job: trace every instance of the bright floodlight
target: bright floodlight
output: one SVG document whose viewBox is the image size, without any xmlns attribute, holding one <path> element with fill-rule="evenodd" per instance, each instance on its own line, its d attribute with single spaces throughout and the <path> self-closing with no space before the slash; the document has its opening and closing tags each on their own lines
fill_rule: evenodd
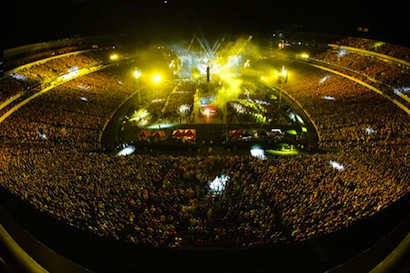
<svg viewBox="0 0 410 273">
<path fill-rule="evenodd" d="M 243 63 L 244 68 L 249 68 L 250 66 L 250 59 L 247 59 L 244 64 Z"/>
<path fill-rule="evenodd" d="M 309 55 L 305 53 L 302 53 L 300 56 L 304 59 L 308 59 L 309 57 Z"/>
<path fill-rule="evenodd" d="M 124 156 L 132 154 L 135 150 L 135 147 L 131 145 L 129 146 L 128 146 L 121 150 L 117 153 L 117 156 Z"/>
<path fill-rule="evenodd" d="M 375 131 L 375 130 L 369 127 L 368 127 L 365 129 L 367 134 L 370 135 L 376 132 Z"/>
<path fill-rule="evenodd" d="M 38 135 L 43 139 L 47 139 L 47 135 L 41 130 L 36 132 L 38 133 Z"/>
<path fill-rule="evenodd" d="M 112 54 L 111 56 L 110 54 L 110 60 L 116 60 L 120 57 L 116 54 Z"/>
<path fill-rule="evenodd" d="M 282 66 L 281 70 L 281 74 L 282 76 L 286 76 L 287 75 L 287 71 L 285 67 L 286 66 Z"/>
<path fill-rule="evenodd" d="M 409 93 L 410 91 L 410 87 L 397 87 L 399 88 L 394 88 L 393 90 L 395 94 L 400 95 L 402 95 L 404 93 Z"/>
<path fill-rule="evenodd" d="M 299 123 L 304 124 L 304 121 L 299 115 L 295 114 L 296 118 L 297 119 Z"/>
<path fill-rule="evenodd" d="M 186 115 L 190 112 L 191 108 L 192 107 L 188 104 L 183 104 L 185 105 L 181 105 L 179 108 L 179 112 L 184 115 Z"/>
<path fill-rule="evenodd" d="M 319 82 L 320 83 L 322 84 L 323 83 L 329 78 L 330 78 L 330 75 L 326 75 L 320 79 Z"/>
<path fill-rule="evenodd" d="M 327 100 L 331 100 L 331 101 L 335 100 L 335 98 L 331 96 L 329 96 L 325 95 L 327 96 L 322 96 L 323 99 Z"/>
<path fill-rule="evenodd" d="M 288 72 L 285 67 L 286 66 L 282 66 L 281 71 L 277 73 L 277 79 L 279 83 L 286 83 L 288 78 Z"/>
<path fill-rule="evenodd" d="M 79 72 L 79 68 L 76 66 L 74 67 L 70 67 L 68 71 L 69 72 L 65 74 L 60 76 L 60 79 L 65 80 L 67 80 L 77 76 Z"/>
<path fill-rule="evenodd" d="M 142 75 L 141 71 L 139 70 L 135 70 L 133 74 L 136 79 L 139 79 Z"/>
<path fill-rule="evenodd" d="M 347 52 L 345 49 L 340 49 L 337 55 L 338 58 L 339 56 L 339 58 L 345 55 Z"/>
<path fill-rule="evenodd" d="M 335 161 L 330 160 L 329 164 L 335 169 L 340 170 L 344 170 L 345 168 L 343 165 Z"/>
<path fill-rule="evenodd" d="M 162 81 L 162 76 L 158 74 L 154 74 L 156 75 L 153 75 L 152 80 L 154 83 L 158 83 Z"/>
<path fill-rule="evenodd" d="M 10 76 L 18 80 L 24 80 L 22 81 L 28 80 L 26 79 L 28 78 L 23 75 L 15 73 L 12 73 Z"/>
<path fill-rule="evenodd" d="M 161 123 L 159 124 L 155 124 L 149 125 L 144 128 L 148 129 L 161 129 L 174 127 L 177 124 L 169 123 Z"/>
<path fill-rule="evenodd" d="M 221 194 L 224 189 L 225 189 L 227 181 L 230 179 L 230 176 L 223 174 L 219 177 L 215 177 L 215 179 L 214 180 L 209 182 L 209 187 L 212 193 Z"/>
<path fill-rule="evenodd" d="M 253 157 L 258 158 L 263 160 L 266 159 L 264 150 L 258 147 L 254 147 L 250 149 L 250 152 Z"/>
</svg>

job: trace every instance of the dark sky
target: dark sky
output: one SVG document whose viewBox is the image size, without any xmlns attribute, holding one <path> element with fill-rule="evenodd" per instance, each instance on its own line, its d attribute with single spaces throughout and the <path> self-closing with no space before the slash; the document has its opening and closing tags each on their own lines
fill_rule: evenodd
<svg viewBox="0 0 410 273">
<path fill-rule="evenodd" d="M 322 1 L 324 0 L 296 1 L 282 0 L 278 1 L 260 0 L 247 1 L 241 0 L 209 0 L 205 1 L 193 0 L 51 0 L 9 0 L 2 8 L 1 29 L 4 30 L 2 39 L 4 48 L 30 43 L 69 37 L 76 35 L 92 35 L 125 33 L 143 38 L 149 37 L 153 39 L 177 39 L 181 37 L 189 37 L 196 33 L 200 33 L 206 37 L 219 36 L 226 33 L 236 35 L 240 34 L 267 35 L 278 29 L 290 28 L 296 25 L 302 31 L 336 34 L 341 32 L 354 33 L 357 26 L 367 26 L 372 35 L 380 39 L 408 45 L 404 37 L 409 33 L 410 25 L 407 15 L 408 9 L 405 1 L 391 1 L 381 4 L 368 0 Z"/>
</svg>

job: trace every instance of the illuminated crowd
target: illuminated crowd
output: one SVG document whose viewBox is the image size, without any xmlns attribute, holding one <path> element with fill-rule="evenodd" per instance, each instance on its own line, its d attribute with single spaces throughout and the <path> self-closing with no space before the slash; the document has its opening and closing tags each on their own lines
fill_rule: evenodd
<svg viewBox="0 0 410 273">
<path fill-rule="evenodd" d="M 400 198 L 407 190 L 408 174 L 402 174 L 393 169 L 387 172 L 382 170 L 387 162 L 367 162 L 371 158 L 357 154 L 317 155 L 286 157 L 270 157 L 265 161 L 249 156 L 206 156 L 188 157 L 134 155 L 114 158 L 104 154 L 89 154 L 57 149 L 30 149 L 14 154 L 10 151 L 4 156 L 7 162 L 2 169 L 3 185 L 14 194 L 31 203 L 37 208 L 81 229 L 87 229 L 94 233 L 132 242 L 174 247 L 196 245 L 222 246 L 228 244 L 240 247 L 249 247 L 255 245 L 272 245 L 276 243 L 307 239 L 334 231 L 346 226 L 361 218 L 374 214 Z M 223 193 L 219 195 L 208 192 L 208 183 L 222 173 L 228 174 L 230 179 Z M 344 163 L 345 171 L 336 170 L 329 163 L 331 159 Z M 47 171 L 50 165 L 54 171 Z"/>
<path fill-rule="evenodd" d="M 410 55 L 407 47 L 402 46 L 393 44 L 386 42 L 378 41 L 371 39 L 362 38 L 358 37 L 349 36 L 339 40 L 334 44 L 352 47 L 369 51 L 371 51 L 389 56 L 409 62 L 410 62 Z"/>
<path fill-rule="evenodd" d="M 113 68 L 83 76 L 56 87 L 30 102 L 0 124 L 1 185 L 21 199 L 31 204 L 40 210 L 71 225 L 101 235 L 132 243 L 176 248 L 192 246 L 227 246 L 245 247 L 266 246 L 304 240 L 336 231 L 382 210 L 408 194 L 410 177 L 410 116 L 385 98 L 353 81 L 322 71 L 293 64 L 290 68 L 298 72 L 298 76 L 289 81 L 283 89 L 302 106 L 318 130 L 320 148 L 339 149 L 335 152 L 279 157 L 268 157 L 264 160 L 250 156 L 220 155 L 195 155 L 191 156 L 145 155 L 114 156 L 102 153 L 80 152 L 78 148 L 98 147 L 103 128 L 117 108 L 135 91 L 135 80 L 127 78 Z M 51 62 L 42 70 L 40 65 L 22 73 L 35 83 L 59 75 L 61 62 Z M 220 175 L 230 175 L 226 187 L 219 195 L 209 190 L 209 182 Z M 22 91 L 22 84 L 6 78 L 0 83 L 2 88 L 12 95 Z M 143 99 L 150 101 L 159 96 L 171 96 L 172 90 L 145 93 Z M 86 55 L 82 61 L 77 54 L 75 62 L 87 66 L 95 62 Z M 170 98 L 168 106 L 173 113 L 178 103 Z M 367 69 L 354 66 L 363 73 L 373 77 Z M 193 103 L 189 98 L 182 100 L 188 104 Z M 393 76 L 402 77 L 396 70 Z"/>
<path fill-rule="evenodd" d="M 386 91 L 410 86 L 410 81 L 408 75 L 409 66 L 402 63 L 410 61 L 410 56 L 407 48 L 399 46 L 367 39 L 361 39 L 352 37 L 348 37 L 338 42 L 337 44 L 356 48 L 367 51 L 363 51 L 358 52 L 344 48 L 336 48 L 317 55 L 314 58 L 326 64 L 331 64 L 336 66 L 342 68 L 344 72 L 348 72 L 355 71 L 354 76 L 378 88 L 381 88 Z M 390 60 L 381 59 L 378 55 L 369 55 L 374 53 L 377 54 L 385 54 L 393 58 Z M 400 62 L 396 62 L 397 58 Z"/>
</svg>

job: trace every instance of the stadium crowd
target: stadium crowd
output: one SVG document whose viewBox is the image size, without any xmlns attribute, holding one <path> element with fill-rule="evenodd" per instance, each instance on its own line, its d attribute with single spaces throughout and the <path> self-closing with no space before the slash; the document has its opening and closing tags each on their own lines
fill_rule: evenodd
<svg viewBox="0 0 410 273">
<path fill-rule="evenodd" d="M 337 41 L 336 44 L 339 45 L 352 47 L 369 51 L 377 52 L 378 53 L 392 57 L 409 62 L 410 62 L 410 56 L 409 49 L 406 47 L 390 43 L 366 38 L 358 37 L 348 36 Z"/>
<path fill-rule="evenodd" d="M 410 117 L 391 101 L 353 81 L 330 73 L 295 63 L 288 66 L 298 74 L 283 87 L 291 97 L 303 106 L 318 129 L 320 148 L 336 148 L 338 152 L 301 154 L 296 156 L 258 158 L 232 155 L 155 156 L 145 155 L 114 156 L 103 153 L 79 152 L 78 148 L 98 147 L 103 127 L 122 102 L 135 91 L 135 82 L 114 68 L 97 72 L 74 79 L 56 87 L 31 101 L 0 124 L 1 186 L 42 211 L 71 225 L 102 236 L 106 236 L 133 243 L 177 248 L 187 246 L 226 246 L 251 247 L 305 240 L 333 232 L 378 213 L 409 193 L 410 170 Z M 61 73 L 59 61 L 39 65 L 23 72 L 39 83 Z M 223 193 L 210 192 L 209 183 L 223 174 L 230 177 Z M 20 91 L 8 77 L 0 82 L 3 90 Z M 87 66 L 95 62 L 87 56 L 75 55 L 75 62 Z M 355 65 L 355 69 L 373 77 L 366 67 Z M 401 72 L 393 68 L 389 78 L 402 77 Z M 142 94 L 147 101 L 155 92 Z M 164 94 L 171 96 L 169 89 Z M 388 73 L 390 65 L 383 72 Z"/>
</svg>

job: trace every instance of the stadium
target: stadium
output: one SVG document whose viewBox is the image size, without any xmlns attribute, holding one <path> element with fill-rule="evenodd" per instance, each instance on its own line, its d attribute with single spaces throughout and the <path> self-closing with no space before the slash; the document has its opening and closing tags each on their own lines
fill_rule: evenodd
<svg viewBox="0 0 410 273">
<path fill-rule="evenodd" d="M 82 36 L 21 45 L 3 50 L 0 111 L 1 166 L 0 193 L 0 245 L 1 269 L 5 272 L 161 272 L 165 271 L 196 272 L 408 272 L 409 268 L 410 96 L 410 51 L 408 47 L 365 36 L 337 35 L 277 30 L 269 37 L 224 34 L 211 39 L 199 33 L 177 41 L 158 41 L 141 45 L 131 41 L 127 35 Z"/>
</svg>

